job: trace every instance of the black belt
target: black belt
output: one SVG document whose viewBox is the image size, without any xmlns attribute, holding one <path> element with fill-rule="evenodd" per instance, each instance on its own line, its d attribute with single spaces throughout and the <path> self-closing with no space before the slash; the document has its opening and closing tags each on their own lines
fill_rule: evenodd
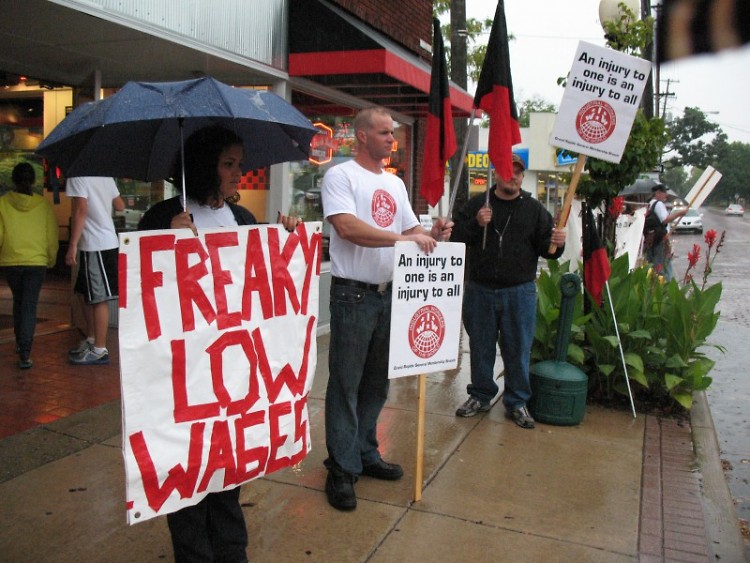
<svg viewBox="0 0 750 563">
<path fill-rule="evenodd" d="M 392 288 L 392 282 L 386 282 L 379 284 L 371 284 L 355 280 L 353 280 L 332 276 L 332 283 L 335 285 L 343 285 L 384 293 Z"/>
</svg>

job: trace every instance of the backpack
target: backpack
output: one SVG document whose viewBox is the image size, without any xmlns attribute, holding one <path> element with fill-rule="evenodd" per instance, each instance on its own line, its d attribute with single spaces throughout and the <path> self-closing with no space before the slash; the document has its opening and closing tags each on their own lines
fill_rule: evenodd
<svg viewBox="0 0 750 563">
<path fill-rule="evenodd" d="M 658 215 L 654 212 L 654 208 L 657 202 L 655 201 L 650 205 L 645 217 L 645 220 L 643 232 L 644 236 L 644 248 L 650 248 L 658 244 L 663 240 L 667 233 L 667 226 L 659 220 Z"/>
</svg>

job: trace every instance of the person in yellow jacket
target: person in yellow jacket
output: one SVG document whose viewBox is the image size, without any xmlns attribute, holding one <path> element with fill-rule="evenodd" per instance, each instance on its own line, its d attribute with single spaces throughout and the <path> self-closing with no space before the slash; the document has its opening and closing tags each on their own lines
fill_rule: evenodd
<svg viewBox="0 0 750 563">
<path fill-rule="evenodd" d="M 33 167 L 25 161 L 15 166 L 12 172 L 12 180 L 16 189 L 0 198 L 0 266 L 13 295 L 13 317 L 16 346 L 19 357 L 18 365 L 22 370 L 32 367 L 30 356 L 36 324 L 36 314 L 38 299 L 47 269 L 55 265 L 58 247 L 58 227 L 52 206 L 46 198 L 33 192 L 36 177 Z"/>
</svg>

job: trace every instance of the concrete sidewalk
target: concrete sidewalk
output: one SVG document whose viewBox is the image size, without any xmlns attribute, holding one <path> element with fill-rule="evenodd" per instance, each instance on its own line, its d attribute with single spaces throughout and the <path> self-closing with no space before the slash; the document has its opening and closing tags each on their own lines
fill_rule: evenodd
<svg viewBox="0 0 750 563">
<path fill-rule="evenodd" d="M 535 430 L 523 430 L 504 418 L 501 404 L 488 413 L 464 420 L 453 413 L 464 399 L 468 375 L 468 355 L 464 341 L 458 370 L 428 376 L 423 498 L 414 504 L 416 378 L 395 380 L 379 427 L 383 457 L 403 464 L 406 474 L 398 483 L 361 478 L 355 486 L 360 504 L 354 513 L 337 512 L 327 504 L 324 489 L 324 395 L 327 377 L 327 338 L 318 338 L 318 368 L 309 403 L 313 450 L 301 464 L 242 486 L 242 496 L 250 538 L 249 555 L 252 561 L 514 561 L 743 561 L 742 540 L 720 467 L 713 424 L 703 396 L 698 397 L 692 425 L 589 406 L 582 424 L 568 428 L 538 424 Z M 164 517 L 131 526 L 126 525 L 119 400 L 102 405 L 0 440 L 0 499 L 5 521 L 0 528 L 0 560 L 9 562 L 172 561 L 172 553 Z M 3 344 L 2 364 L 8 365 L 8 355 Z"/>
</svg>

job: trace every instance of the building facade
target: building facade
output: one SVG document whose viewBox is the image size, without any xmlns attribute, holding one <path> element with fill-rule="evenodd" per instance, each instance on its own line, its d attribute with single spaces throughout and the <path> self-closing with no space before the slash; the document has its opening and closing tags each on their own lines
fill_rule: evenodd
<svg viewBox="0 0 750 563">
<path fill-rule="evenodd" d="M 432 30 L 432 1 L 416 0 L 407 3 L 389 0 L 145 0 L 0 0 L 0 142 L 0 191 L 7 185 L 2 171 L 22 159 L 32 161 L 43 174 L 45 164 L 32 154 L 37 145 L 75 106 L 111 94 L 128 81 L 174 81 L 208 75 L 238 87 L 269 89 L 292 103 L 319 128 L 309 161 L 276 165 L 249 173 L 243 180 L 240 201 L 262 221 L 273 220 L 277 210 L 301 213 L 308 219 L 321 219 L 320 181 L 327 168 L 353 156 L 352 118 L 359 109 L 372 105 L 388 106 L 396 119 L 398 144 L 387 168 L 404 179 L 416 211 L 427 209 L 418 194 L 423 136 L 429 89 Z M 117 181 L 129 208 L 117 222 L 121 229 L 131 229 L 142 211 L 171 193 L 162 181 L 148 184 L 124 178 Z M 47 196 L 54 199 L 63 244 L 68 239 L 70 208 L 63 191 L 54 191 L 54 168 L 46 175 Z M 469 116 L 472 100 L 466 92 L 452 85 L 451 97 L 456 117 Z M 327 315 L 327 270 L 324 264 L 321 288 L 321 315 Z"/>
</svg>

